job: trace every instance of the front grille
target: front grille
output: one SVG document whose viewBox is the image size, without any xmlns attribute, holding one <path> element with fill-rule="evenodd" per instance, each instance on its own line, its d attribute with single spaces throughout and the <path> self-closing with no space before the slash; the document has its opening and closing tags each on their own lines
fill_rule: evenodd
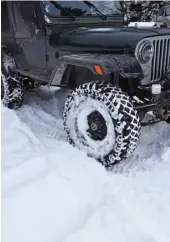
<svg viewBox="0 0 170 242">
<path fill-rule="evenodd" d="M 151 73 L 151 82 L 154 82 L 160 80 L 161 76 L 167 72 L 167 71 L 170 67 L 170 36 L 162 36 L 154 38 L 153 37 L 152 44 L 153 42 L 154 51 L 154 55 L 152 60 Z"/>
</svg>

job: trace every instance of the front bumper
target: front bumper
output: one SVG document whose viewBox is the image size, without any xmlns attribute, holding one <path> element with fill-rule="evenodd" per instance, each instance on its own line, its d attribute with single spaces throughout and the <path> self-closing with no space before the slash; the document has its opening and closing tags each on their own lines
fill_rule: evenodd
<svg viewBox="0 0 170 242">
<path fill-rule="evenodd" d="M 145 126 L 146 125 L 150 123 L 152 124 L 155 123 L 159 121 L 165 120 L 170 117 L 170 71 L 169 71 L 164 75 L 163 75 L 161 79 L 158 83 L 154 84 L 151 84 L 147 86 L 139 86 L 139 95 L 138 99 L 133 97 L 132 98 L 134 104 L 138 112 L 141 119 L 142 121 L 146 113 L 147 113 L 151 111 L 155 116 L 152 120 L 152 122 L 145 122 Z"/>
</svg>

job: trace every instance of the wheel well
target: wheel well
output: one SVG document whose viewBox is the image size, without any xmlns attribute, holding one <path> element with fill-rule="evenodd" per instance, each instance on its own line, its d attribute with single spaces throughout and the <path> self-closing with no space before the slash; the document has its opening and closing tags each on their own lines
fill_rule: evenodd
<svg viewBox="0 0 170 242">
<path fill-rule="evenodd" d="M 74 66 L 72 65 L 68 65 L 67 69 L 62 79 L 62 80 L 61 84 L 65 84 L 69 86 L 71 88 L 75 88 L 80 85 L 93 81 L 105 81 L 115 86 L 119 86 L 123 91 L 130 93 L 135 92 L 136 88 L 137 90 L 138 83 L 138 79 L 130 78 L 124 78 L 119 75 L 118 74 L 118 79 L 119 80 L 115 81 L 115 74 L 113 73 L 106 75 L 101 76 L 93 73 L 91 70 L 85 67 Z"/>
<path fill-rule="evenodd" d="M 139 79 L 137 78 L 126 78 L 120 77 L 119 80 L 119 86 L 124 92 L 131 93 L 136 93 L 138 89 Z"/>
<path fill-rule="evenodd" d="M 63 78 L 66 79 L 63 81 L 68 83 L 67 84 L 72 88 L 74 88 L 82 84 L 93 81 L 98 81 L 96 80 L 103 81 L 107 81 L 111 83 L 111 75 L 106 75 L 102 76 L 95 74 L 89 69 L 85 67 L 73 66 L 70 65 L 67 69 L 66 73 Z M 68 74 L 68 78 L 67 76 Z M 66 80 L 67 78 L 67 82 Z"/>
</svg>

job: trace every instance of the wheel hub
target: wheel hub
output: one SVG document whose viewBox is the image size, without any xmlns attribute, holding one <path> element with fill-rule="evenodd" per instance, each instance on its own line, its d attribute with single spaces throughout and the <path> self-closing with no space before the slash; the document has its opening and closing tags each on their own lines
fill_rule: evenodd
<svg viewBox="0 0 170 242">
<path fill-rule="evenodd" d="M 87 131 L 91 138 L 96 141 L 101 141 L 106 137 L 107 133 L 107 128 L 105 120 L 101 114 L 97 111 L 96 111 L 92 112 L 92 113 L 88 115 L 87 119 L 88 123 L 88 127 Z"/>
<path fill-rule="evenodd" d="M 96 131 L 98 128 L 96 123 L 92 122 L 90 127 L 92 131 Z"/>
</svg>

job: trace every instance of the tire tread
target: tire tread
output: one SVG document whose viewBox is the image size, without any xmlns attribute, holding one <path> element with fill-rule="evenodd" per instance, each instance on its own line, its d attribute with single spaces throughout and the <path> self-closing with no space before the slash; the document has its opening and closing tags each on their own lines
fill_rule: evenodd
<svg viewBox="0 0 170 242">
<path fill-rule="evenodd" d="M 83 84 L 76 88 L 68 97 L 65 104 L 65 108 L 63 114 L 64 124 L 64 128 L 66 132 L 68 139 L 71 144 L 75 146 L 74 142 L 70 136 L 70 132 L 67 126 L 67 116 L 70 109 L 71 103 L 75 100 L 77 95 L 81 96 L 90 97 L 98 100 L 104 103 L 109 110 L 111 114 L 113 122 L 117 125 L 115 126 L 116 140 L 116 144 L 115 148 L 108 154 L 99 161 L 106 167 L 110 167 L 124 159 L 128 158 L 136 148 L 140 135 L 141 131 L 141 127 L 140 120 L 138 116 L 137 112 L 133 106 L 130 97 L 119 88 L 114 86 L 109 83 L 105 82 L 98 81 L 96 82 L 91 82 Z M 118 109 L 118 111 L 115 110 Z"/>
</svg>

